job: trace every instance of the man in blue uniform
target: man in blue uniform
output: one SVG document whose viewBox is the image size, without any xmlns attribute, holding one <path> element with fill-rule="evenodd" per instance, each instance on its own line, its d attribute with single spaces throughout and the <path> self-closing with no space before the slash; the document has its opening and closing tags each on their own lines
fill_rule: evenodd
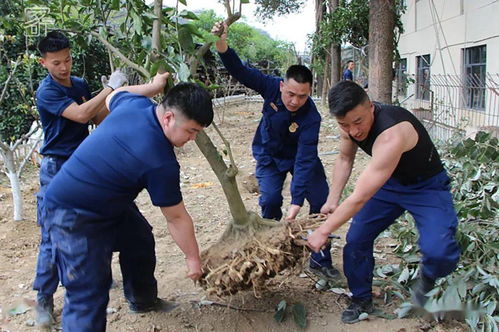
<svg viewBox="0 0 499 332">
<path fill-rule="evenodd" d="M 166 219 L 171 235 L 186 257 L 189 278 L 196 280 L 201 276 L 201 263 L 192 220 L 183 204 L 179 180 L 179 165 L 176 159 L 173 147 L 183 145 L 196 137 L 197 133 L 212 122 L 213 114 L 211 99 L 207 92 L 197 85 L 189 83 L 179 84 L 170 90 L 160 105 L 155 105 L 149 98 L 163 91 L 168 74 L 157 74 L 152 83 L 120 88 L 107 97 L 106 103 L 111 114 L 77 149 L 50 183 L 45 194 L 44 217 L 49 226 L 55 260 L 62 283 L 66 289 L 62 326 L 64 331 L 79 332 L 93 332 L 104 331 L 106 326 L 106 307 L 109 300 L 109 289 L 111 282 L 111 255 L 119 239 L 119 232 L 126 222 L 122 216 L 129 216 L 128 209 L 142 189 L 147 189 L 153 205 L 160 207 Z M 140 237 L 130 238 L 139 247 L 148 242 Z"/>
<path fill-rule="evenodd" d="M 342 81 L 329 91 L 329 108 L 339 125 L 341 134 L 340 153 L 335 165 L 331 191 L 321 212 L 329 214 L 327 221 L 308 237 L 309 246 L 315 251 L 319 251 L 326 241 L 329 234 L 353 217 L 344 248 L 344 269 L 350 290 L 353 295 L 351 305 L 342 313 L 342 321 L 346 323 L 356 323 L 363 312 L 369 313 L 373 312 L 372 295 L 372 283 L 374 263 L 373 244 L 376 237 L 407 210 L 414 216 L 419 233 L 419 246 L 423 257 L 420 277 L 412 290 L 415 306 L 423 306 L 427 299 L 426 293 L 432 289 L 437 278 L 446 276 L 454 270 L 459 258 L 459 249 L 455 239 L 457 220 L 450 191 L 449 180 L 434 145 L 422 124 L 408 111 L 400 107 L 372 103 L 363 88 L 351 81 Z M 353 193 L 340 204 L 341 194 L 351 172 L 358 146 L 373 157 L 359 177 Z"/>
<path fill-rule="evenodd" d="M 355 64 L 353 60 L 348 60 L 347 63 L 345 71 L 344 71 L 342 76 L 342 80 L 348 80 L 353 81 L 353 71 L 355 67 Z"/>
<path fill-rule="evenodd" d="M 312 81 L 312 75 L 309 69 L 300 65 L 293 65 L 287 71 L 285 79 L 262 74 L 259 70 L 243 65 L 234 50 L 228 47 L 227 40 L 228 26 L 221 22 L 213 26 L 212 33 L 222 36 L 216 43 L 216 47 L 225 66 L 231 75 L 243 84 L 261 94 L 264 100 L 261 120 L 253 140 L 253 155 L 257 162 L 256 173 L 261 195 L 259 201 L 264 218 L 280 220 L 283 215 L 281 209 L 283 201 L 282 191 L 284 182 L 288 172 L 293 175 L 291 183 L 291 202 L 286 219 L 291 220 L 295 218 L 306 198 L 310 205 L 310 213 L 318 213 L 325 202 L 328 194 L 328 187 L 323 167 L 318 155 L 317 149 L 321 118 L 310 96 Z M 340 273 L 333 267 L 330 251 L 330 245 L 319 254 L 313 253 L 310 262 L 310 270 L 326 279 L 335 279 Z"/>
<path fill-rule="evenodd" d="M 40 83 L 36 96 L 36 102 L 44 133 L 44 142 L 40 150 L 43 157 L 40 169 L 40 189 L 37 195 L 38 224 L 41 230 L 41 236 L 35 281 L 33 287 L 37 292 L 37 302 L 36 319 L 37 325 L 46 326 L 52 322 L 53 302 L 53 295 L 57 288 L 59 281 L 57 270 L 51 262 L 51 242 L 44 222 L 40 215 L 41 209 L 46 188 L 57 172 L 78 146 L 89 134 L 88 129 L 89 121 L 99 124 L 107 114 L 105 106 L 105 99 L 112 91 L 125 83 L 126 77 L 120 72 L 113 73 L 107 86 L 93 98 L 88 85 L 85 80 L 71 75 L 72 62 L 69 39 L 60 31 L 52 31 L 39 41 L 38 48 L 41 56 L 40 63 L 48 72 L 47 77 Z"/>
<path fill-rule="evenodd" d="M 105 99 L 113 90 L 118 88 L 126 82 L 126 76 L 118 71 L 113 73 L 103 90 L 92 99 L 88 85 L 85 80 L 71 75 L 72 61 L 69 40 L 62 32 L 52 31 L 40 40 L 38 47 L 41 55 L 40 63 L 49 73 L 37 89 L 36 102 L 45 137 L 40 152 L 43 156 L 40 169 L 40 189 L 37 195 L 38 220 L 41 230 L 41 236 L 35 281 L 33 287 L 37 292 L 36 324 L 40 326 L 47 326 L 52 323 L 53 303 L 53 295 L 57 288 L 59 279 L 56 267 L 52 263 L 52 246 L 46 223 L 41 214 L 46 189 L 52 179 L 75 150 L 88 135 L 89 120 L 98 125 L 109 112 L 105 106 Z M 124 227 L 120 230 L 120 242 L 116 249 L 120 251 L 120 260 L 123 276 L 124 292 L 132 310 L 139 311 L 158 310 L 157 287 L 154 275 L 155 262 L 154 241 L 150 227 L 146 220 L 140 218 L 136 207 L 132 205 Z M 130 237 L 137 234 L 149 242 L 136 249 L 131 244 Z"/>
</svg>

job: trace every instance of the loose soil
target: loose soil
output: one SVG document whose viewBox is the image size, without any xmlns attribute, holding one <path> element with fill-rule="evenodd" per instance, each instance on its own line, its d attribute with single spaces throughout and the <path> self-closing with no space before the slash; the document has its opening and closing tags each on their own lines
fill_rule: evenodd
<svg viewBox="0 0 499 332">
<path fill-rule="evenodd" d="M 234 331 L 243 332 L 266 331 L 299 331 L 290 314 L 282 324 L 272 319 L 276 306 L 281 300 L 286 300 L 288 304 L 303 303 L 307 311 L 307 331 L 389 331 L 398 332 L 421 331 L 467 331 L 463 324 L 453 321 L 437 324 L 422 318 L 414 318 L 389 320 L 377 317 L 352 325 L 342 324 L 340 317 L 347 304 L 346 296 L 327 291 L 320 291 L 315 288 L 315 281 L 297 271 L 285 272 L 270 280 L 267 289 L 256 297 L 252 290 L 240 292 L 230 297 L 218 298 L 205 292 L 186 277 L 186 270 L 183 255 L 174 243 L 167 230 L 166 223 L 159 209 L 151 205 L 147 192 L 142 192 L 136 203 L 154 228 L 157 261 L 156 274 L 160 297 L 180 304 L 170 313 L 131 314 L 122 293 L 122 279 L 116 254 L 113 258 L 113 275 L 116 285 L 110 292 L 110 302 L 108 308 L 108 331 L 164 332 L 169 331 Z M 0 174 L 0 332 L 40 331 L 33 325 L 35 292 L 31 290 L 35 267 L 39 240 L 39 229 L 36 224 L 36 202 L 35 195 L 38 189 L 38 168 L 31 164 L 23 175 L 22 184 L 24 200 L 24 222 L 12 222 L 12 204 L 8 179 Z M 197 238 L 202 249 L 208 248 L 219 239 L 231 217 L 220 185 L 204 157 L 194 143 L 190 143 L 176 153 L 182 169 L 181 184 L 185 204 L 195 222 Z M 216 120 L 231 146 L 240 171 L 238 178 L 243 199 L 248 209 L 259 212 L 254 174 L 255 162 L 251 154 L 251 141 L 259 120 L 261 103 L 243 104 L 218 108 Z M 320 156 L 329 175 L 337 155 L 338 133 L 333 120 L 322 110 L 324 120 L 322 127 L 319 148 Z M 348 225 L 344 225 L 337 233 L 341 238 L 333 243 L 333 258 L 337 268 L 342 269 L 341 251 Z M 382 253 L 376 262 L 397 261 L 391 252 L 390 241 L 385 240 L 377 243 L 375 252 Z M 56 320 L 60 322 L 63 303 L 64 288 L 60 286 L 55 296 L 55 308 Z M 395 302 L 383 304 L 383 293 L 375 300 L 378 307 L 388 313 L 392 313 L 399 303 Z M 360 151 L 349 187 L 366 163 L 367 157 Z M 221 141 L 211 128 L 207 132 L 218 147 L 223 148 Z M 290 201 L 288 177 L 285 192 L 285 209 Z M 11 309 L 23 309 L 27 312 L 15 315 L 8 314 Z M 210 306 L 206 300 L 217 302 Z"/>
</svg>

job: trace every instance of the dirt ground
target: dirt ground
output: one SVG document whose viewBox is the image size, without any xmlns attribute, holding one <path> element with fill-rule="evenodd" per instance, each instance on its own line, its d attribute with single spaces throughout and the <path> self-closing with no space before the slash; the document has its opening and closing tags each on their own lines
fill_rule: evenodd
<svg viewBox="0 0 499 332">
<path fill-rule="evenodd" d="M 320 291 L 315 288 L 315 281 L 295 273 L 284 273 L 270 281 L 268 290 L 256 298 L 252 292 L 243 292 L 228 298 L 216 298 L 208 296 L 190 280 L 185 278 L 186 271 L 183 256 L 168 233 L 165 220 L 159 209 L 151 205 L 147 193 L 142 193 L 137 200 L 138 206 L 154 228 L 157 260 L 156 276 L 158 283 L 160 297 L 178 303 L 179 307 L 169 313 L 130 314 L 122 292 L 121 275 L 116 254 L 113 260 L 113 277 L 117 285 L 110 293 L 111 299 L 108 308 L 108 331 L 164 332 L 169 331 L 234 331 L 243 332 L 266 331 L 300 331 L 289 313 L 284 323 L 277 323 L 273 318 L 276 305 L 282 300 L 286 300 L 288 304 L 303 303 L 307 311 L 307 331 L 391 331 L 395 332 L 424 331 L 466 331 L 465 325 L 453 321 L 439 324 L 420 318 L 397 319 L 391 320 L 370 316 L 368 320 L 352 325 L 341 324 L 341 314 L 347 303 L 345 296 L 328 291 Z M 31 290 L 35 267 L 39 240 L 39 230 L 36 224 L 36 203 L 35 194 L 38 189 L 38 169 L 32 164 L 23 175 L 24 214 L 25 220 L 21 222 L 12 222 L 12 203 L 7 178 L 0 174 L 0 332 L 39 331 L 34 325 L 34 304 L 35 292 Z M 195 222 L 197 238 L 201 248 L 207 248 L 218 240 L 231 217 L 220 185 L 208 164 L 194 143 L 190 143 L 178 151 L 178 158 L 182 168 L 181 178 L 184 201 Z M 251 178 L 256 164 L 251 155 L 251 141 L 259 120 L 261 103 L 246 104 L 218 108 L 216 120 L 224 134 L 231 143 L 235 159 L 240 170 L 239 182 L 241 194 L 248 209 L 259 212 L 257 194 L 250 192 L 254 184 Z M 328 174 L 337 155 L 338 134 L 332 119 L 323 110 L 324 118 L 319 147 L 320 155 Z M 333 244 L 333 255 L 336 266 L 341 270 L 341 250 L 348 225 L 346 225 L 337 233 L 342 237 Z M 55 296 L 55 309 L 58 324 L 63 304 L 64 289 L 60 286 Z M 382 297 L 376 299 L 377 307 L 388 313 L 392 313 L 399 303 L 383 304 Z M 354 179 L 368 158 L 360 152 L 352 178 Z M 390 247 L 381 243 L 376 248 L 384 253 L 383 259 L 394 260 Z M 220 141 L 212 129 L 208 129 L 208 133 L 220 148 Z M 218 303 L 211 305 L 199 305 L 201 300 L 210 300 Z M 289 189 L 285 189 L 285 209 L 289 203 Z M 12 309 L 22 312 L 15 315 L 9 313 Z"/>
</svg>

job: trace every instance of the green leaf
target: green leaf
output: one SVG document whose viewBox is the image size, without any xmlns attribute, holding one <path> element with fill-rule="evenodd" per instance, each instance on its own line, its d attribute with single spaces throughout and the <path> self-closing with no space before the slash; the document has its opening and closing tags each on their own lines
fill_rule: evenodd
<svg viewBox="0 0 499 332">
<path fill-rule="evenodd" d="M 142 20 L 140 16 L 138 16 L 136 12 L 132 11 L 131 14 L 131 16 L 133 20 L 134 28 L 137 34 L 140 34 L 142 31 Z"/>
<path fill-rule="evenodd" d="M 397 281 L 402 284 L 403 283 L 407 282 L 409 278 L 410 274 L 409 270 L 406 266 L 401 273 Z"/>
<path fill-rule="evenodd" d="M 146 50 L 150 51 L 152 47 L 152 38 L 149 36 L 144 36 L 141 42 L 141 46 Z"/>
<path fill-rule="evenodd" d="M 285 312 L 287 305 L 286 301 L 285 300 L 281 300 L 278 304 L 276 308 L 276 312 L 273 317 L 274 317 L 275 320 L 280 323 L 284 320 L 285 316 Z"/>
<path fill-rule="evenodd" d="M 112 10 L 119 10 L 120 4 L 120 0 L 112 0 L 111 7 Z"/>
<path fill-rule="evenodd" d="M 183 10 L 179 15 L 179 16 L 184 18 L 193 20 L 197 20 L 199 19 L 197 15 L 191 11 L 189 11 Z"/>
<path fill-rule="evenodd" d="M 187 51 L 191 51 L 194 49 L 194 45 L 192 36 L 191 31 L 187 28 L 183 27 L 178 30 L 178 34 L 179 42 L 182 48 L 183 49 Z"/>
<path fill-rule="evenodd" d="M 249 0 L 241 0 L 240 2 L 243 4 L 248 4 L 249 2 Z"/>
<path fill-rule="evenodd" d="M 177 73 L 178 74 L 178 78 L 180 82 L 187 82 L 189 78 L 190 74 L 190 71 L 188 67 L 185 63 L 181 63 L 179 69 Z"/>
<path fill-rule="evenodd" d="M 185 6 L 187 6 L 187 1 L 185 0 L 177 0 Z"/>
<path fill-rule="evenodd" d="M 303 304 L 299 303 L 298 303 L 294 305 L 293 304 L 292 311 L 294 320 L 297 325 L 302 328 L 305 328 L 307 323 L 306 316 L 307 315 L 306 310 Z"/>
</svg>

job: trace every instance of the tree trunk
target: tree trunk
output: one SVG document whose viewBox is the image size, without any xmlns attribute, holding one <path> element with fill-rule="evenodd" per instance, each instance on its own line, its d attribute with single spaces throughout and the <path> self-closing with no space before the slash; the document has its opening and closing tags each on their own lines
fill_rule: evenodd
<svg viewBox="0 0 499 332">
<path fill-rule="evenodd" d="M 15 162 L 15 157 L 13 151 L 8 150 L 6 151 L 2 151 L 2 155 L 4 162 L 5 172 L 10 182 L 12 194 L 13 201 L 14 215 L 14 220 L 19 221 L 23 220 L 22 213 L 23 215 L 23 204 L 20 184 L 19 177 L 16 171 Z"/>
<path fill-rule="evenodd" d="M 331 57 L 330 74 L 330 86 L 333 86 L 340 81 L 341 77 L 341 48 L 340 44 L 335 44 L 333 43 L 330 48 Z M 339 0 L 330 0 L 329 5 L 330 13 L 333 14 L 339 6 Z"/>
<path fill-rule="evenodd" d="M 392 84 L 393 72 L 392 68 L 394 44 L 395 12 L 395 0 L 371 0 L 369 3 L 369 21 L 370 23 L 369 30 L 369 94 L 372 100 L 390 104 L 392 101 Z"/>
<path fill-rule="evenodd" d="M 321 104 L 326 106 L 327 102 L 327 96 L 330 86 L 330 76 L 327 74 L 330 72 L 331 56 L 329 52 L 328 51 L 325 59 L 324 68 L 323 83 L 322 83 Z"/>
<path fill-rule="evenodd" d="M 154 0 L 154 15 L 157 17 L 153 20 L 152 39 L 152 49 L 155 50 L 159 50 L 161 49 L 160 40 L 161 29 L 162 11 L 162 7 L 163 1 L 161 0 Z"/>
<path fill-rule="evenodd" d="M 215 173 L 221 184 L 225 195 L 227 199 L 231 214 L 233 218 L 233 223 L 238 226 L 243 226 L 249 224 L 249 214 L 244 204 L 238 188 L 236 180 L 237 170 L 233 165 L 227 167 L 222 157 L 207 134 L 203 130 L 197 134 L 195 142 L 209 163 Z"/>
<path fill-rule="evenodd" d="M 320 34 L 321 30 L 321 24 L 323 20 L 324 16 L 326 12 L 326 6 L 323 0 L 315 0 L 315 22 L 316 34 Z M 316 85 L 316 95 L 322 95 L 323 88 L 323 84 L 324 72 L 322 75 L 318 74 L 315 75 Z M 313 53 L 311 63 L 316 65 L 317 60 L 316 56 Z"/>
</svg>

